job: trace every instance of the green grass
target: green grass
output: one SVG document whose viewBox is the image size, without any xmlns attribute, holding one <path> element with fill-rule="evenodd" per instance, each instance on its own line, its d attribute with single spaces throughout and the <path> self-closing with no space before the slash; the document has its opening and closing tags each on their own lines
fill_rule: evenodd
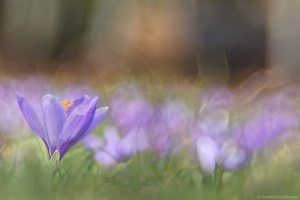
<svg viewBox="0 0 300 200">
<path fill-rule="evenodd" d="M 163 159 L 149 152 L 142 153 L 124 163 L 118 165 L 111 169 L 103 169 L 89 156 L 89 152 L 78 145 L 70 150 L 66 156 L 61 162 L 57 163 L 55 157 L 48 161 L 44 148 L 36 137 L 12 143 L 3 150 L 0 165 L 0 200 L 33 200 L 37 199 L 50 200 L 109 200 L 122 199 L 126 200 L 139 199 L 145 200 L 156 199 L 235 199 L 257 199 L 274 195 L 286 196 L 290 198 L 300 198 L 300 171 L 291 167 L 291 163 L 285 158 L 286 152 L 280 151 L 268 159 L 256 158 L 249 167 L 235 172 L 224 172 L 221 183 L 217 188 L 211 177 L 203 177 L 196 162 L 192 162 L 185 154 L 167 157 Z M 14 152 L 24 152 L 18 154 Z"/>
</svg>

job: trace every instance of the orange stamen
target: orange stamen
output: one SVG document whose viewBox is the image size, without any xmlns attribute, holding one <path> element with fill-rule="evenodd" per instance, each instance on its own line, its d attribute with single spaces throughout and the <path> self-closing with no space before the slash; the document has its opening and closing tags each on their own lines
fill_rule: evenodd
<svg viewBox="0 0 300 200">
<path fill-rule="evenodd" d="M 71 101 L 67 100 L 65 100 L 61 101 L 62 104 L 64 109 L 66 110 L 70 108 L 73 104 Z"/>
</svg>

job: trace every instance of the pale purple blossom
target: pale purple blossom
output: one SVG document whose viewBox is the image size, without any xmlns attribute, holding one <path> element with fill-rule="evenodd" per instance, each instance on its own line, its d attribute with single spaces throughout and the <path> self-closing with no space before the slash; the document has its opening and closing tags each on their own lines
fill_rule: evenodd
<svg viewBox="0 0 300 200">
<path fill-rule="evenodd" d="M 114 126 L 105 128 L 103 137 L 100 138 L 95 136 L 88 136 L 84 138 L 83 143 L 85 147 L 92 150 L 95 160 L 101 165 L 106 168 L 109 168 L 121 162 L 123 162 L 135 155 L 142 149 L 139 145 L 143 145 L 141 139 L 136 137 L 141 136 L 134 133 L 130 133 L 125 136 L 121 136 L 117 129 Z"/>
<path fill-rule="evenodd" d="M 184 102 L 178 101 L 172 101 L 162 105 L 157 108 L 152 120 L 150 128 L 151 132 L 150 137 L 152 145 L 155 151 L 162 155 L 165 155 L 169 153 L 175 153 L 182 149 L 187 135 L 190 124 L 192 124 L 193 116 L 192 112 Z"/>
<path fill-rule="evenodd" d="M 151 119 L 153 113 L 153 109 L 151 104 L 142 94 L 140 90 L 135 87 L 130 85 L 126 85 L 118 89 L 114 94 L 111 101 L 111 113 L 112 119 L 116 125 L 124 129 L 129 129 L 144 126 L 148 124 Z"/>
</svg>

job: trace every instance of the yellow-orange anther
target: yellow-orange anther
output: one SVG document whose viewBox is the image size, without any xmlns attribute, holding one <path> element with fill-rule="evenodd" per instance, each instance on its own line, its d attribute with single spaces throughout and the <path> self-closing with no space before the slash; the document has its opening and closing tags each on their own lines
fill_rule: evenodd
<svg viewBox="0 0 300 200">
<path fill-rule="evenodd" d="M 67 100 L 64 100 L 60 103 L 62 103 L 64 109 L 66 110 L 70 108 L 73 104 L 71 101 Z"/>
</svg>

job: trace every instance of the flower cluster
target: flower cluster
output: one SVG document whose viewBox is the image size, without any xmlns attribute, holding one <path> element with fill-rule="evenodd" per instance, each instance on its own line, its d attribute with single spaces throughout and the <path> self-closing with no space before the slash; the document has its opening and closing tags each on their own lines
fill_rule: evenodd
<svg viewBox="0 0 300 200">
<path fill-rule="evenodd" d="M 248 165 L 256 152 L 262 151 L 266 147 L 286 136 L 297 126 L 297 117 L 293 109 L 293 103 L 289 98 L 288 88 L 265 95 L 245 104 L 238 102 L 236 94 L 223 86 L 216 86 L 204 88 L 200 94 L 198 107 L 193 109 L 184 100 L 177 98 L 170 101 L 163 100 L 159 103 L 152 104 L 140 87 L 126 85 L 118 89 L 111 99 L 111 125 L 105 129 L 102 137 L 87 137 L 84 144 L 88 148 L 93 150 L 95 158 L 100 165 L 110 167 L 120 162 L 124 162 L 140 152 L 151 151 L 163 157 L 181 152 L 190 149 L 192 159 L 198 160 L 204 173 L 212 174 L 218 165 L 229 171 L 236 170 Z M 96 140 L 98 145 L 94 146 Z"/>
<path fill-rule="evenodd" d="M 211 86 L 203 88 L 199 93 L 199 98 L 192 101 L 180 96 L 174 97 L 169 94 L 163 94 L 164 98 L 159 99 L 146 92 L 145 88 L 127 84 L 120 87 L 114 91 L 108 104 L 110 108 L 108 113 L 108 107 L 98 107 L 99 99 L 89 87 L 77 86 L 71 87 L 67 90 L 52 90 L 46 80 L 30 78 L 11 82 L 6 81 L 0 82 L 0 107 L 2 111 L 0 123 L 1 133 L 29 132 L 28 127 L 44 141 L 50 158 L 56 151 L 61 159 L 72 146 L 81 141 L 84 147 L 89 150 L 100 165 L 106 168 L 110 168 L 121 162 L 125 162 L 136 155 L 147 151 L 157 155 L 160 159 L 177 154 L 190 152 L 191 161 L 198 161 L 204 174 L 212 174 L 218 165 L 229 171 L 236 170 L 248 165 L 254 156 L 272 144 L 279 144 L 281 140 L 293 135 L 299 118 L 296 104 L 300 93 L 296 87 L 285 87 L 250 95 L 244 99 L 238 91 L 232 91 L 223 86 Z M 91 134 L 106 116 L 107 123 L 95 135 Z M 49 95 L 53 92 L 59 95 Z M 28 126 L 24 122 L 23 118 L 27 121 Z M 13 134 L 4 134 L 8 136 Z"/>
</svg>

